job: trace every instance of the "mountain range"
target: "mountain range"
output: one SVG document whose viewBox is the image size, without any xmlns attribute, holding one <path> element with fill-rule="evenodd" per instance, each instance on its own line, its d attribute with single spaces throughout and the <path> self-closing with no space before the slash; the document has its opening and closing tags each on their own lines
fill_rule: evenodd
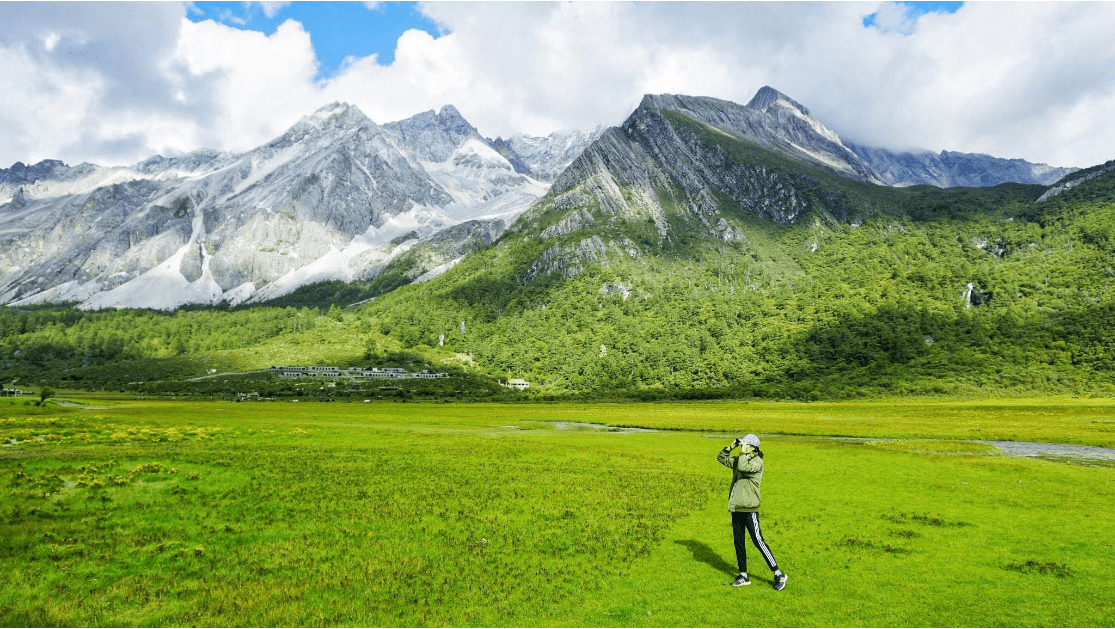
<svg viewBox="0 0 1115 629">
<path fill-rule="evenodd" d="M 882 185 L 886 175 L 789 98 L 769 89 L 745 105 L 715 99 L 670 95 L 648 95 L 620 126 L 608 129 L 565 169 L 549 188 L 493 245 L 478 249 L 432 281 L 400 287 L 344 314 L 371 349 L 398 347 L 440 361 L 462 361 L 493 377 L 525 379 L 543 393 L 635 396 L 641 398 L 696 396 L 830 398 L 877 395 L 1112 391 L 1115 313 L 1115 161 L 1069 173 L 1055 182 L 1005 183 L 987 187 Z"/>
<path fill-rule="evenodd" d="M 351 282 L 390 277 L 385 289 L 434 277 L 469 254 L 493 243 L 510 228 L 521 231 L 535 224 L 542 240 L 552 241 L 526 273 L 529 279 L 554 272 L 574 276 L 585 262 L 691 238 L 699 232 L 726 243 L 747 237 L 719 208 L 727 198 L 747 213 L 786 226 L 818 211 L 836 220 L 855 221 L 860 210 L 818 179 L 786 178 L 777 167 L 739 165 L 715 144 L 699 139 L 708 129 L 846 181 L 882 186 L 992 186 L 1005 182 L 1051 185 L 1076 170 L 973 154 L 889 151 L 842 140 L 798 102 L 766 86 L 746 106 L 708 97 L 648 95 L 623 126 L 557 133 L 544 137 L 484 138 L 452 105 L 379 126 L 356 108 L 339 102 L 319 109 L 270 142 L 242 153 L 199 150 L 173 159 L 156 156 L 129 167 L 67 166 L 56 159 L 0 171 L 0 304 L 78 302 L 85 309 L 136 307 L 171 309 L 187 304 L 260 303 L 325 280 Z M 577 240 L 564 238 L 589 226 L 615 225 L 619 220 L 640 226 L 606 242 L 598 236 Z"/>
</svg>

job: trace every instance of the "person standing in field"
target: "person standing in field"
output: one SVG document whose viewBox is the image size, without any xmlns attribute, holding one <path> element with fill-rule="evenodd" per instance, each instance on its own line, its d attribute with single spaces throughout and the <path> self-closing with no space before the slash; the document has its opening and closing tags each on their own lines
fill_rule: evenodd
<svg viewBox="0 0 1115 629">
<path fill-rule="evenodd" d="M 748 534 L 774 575 L 773 587 L 777 590 L 784 590 L 788 576 L 779 569 L 775 558 L 762 535 L 758 515 L 761 499 L 761 484 L 763 472 L 763 454 L 760 448 L 760 440 L 755 434 L 749 434 L 741 439 L 737 438 L 720 452 L 717 458 L 718 462 L 732 470 L 733 474 L 728 503 L 728 509 L 732 517 L 733 534 L 739 574 L 731 584 L 736 587 L 750 585 L 748 574 L 745 542 Z M 741 454 L 732 457 L 732 450 L 742 445 Z"/>
</svg>

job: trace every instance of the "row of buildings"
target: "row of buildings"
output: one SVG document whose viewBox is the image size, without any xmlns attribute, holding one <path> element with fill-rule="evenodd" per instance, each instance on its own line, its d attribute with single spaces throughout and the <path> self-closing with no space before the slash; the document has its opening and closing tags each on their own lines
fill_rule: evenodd
<svg viewBox="0 0 1115 629">
<path fill-rule="evenodd" d="M 282 378 L 294 379 L 307 378 L 347 378 L 355 381 L 371 379 L 425 379 L 448 378 L 449 374 L 442 372 L 432 372 L 428 370 L 423 370 L 419 372 L 410 372 L 401 368 L 370 368 L 356 367 L 342 368 L 331 366 L 271 366 L 270 371 L 278 374 Z"/>
</svg>

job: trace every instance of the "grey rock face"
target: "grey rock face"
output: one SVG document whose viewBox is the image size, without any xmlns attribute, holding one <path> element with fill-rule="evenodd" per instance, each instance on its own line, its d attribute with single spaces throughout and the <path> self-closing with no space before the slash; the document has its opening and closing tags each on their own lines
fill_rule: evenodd
<svg viewBox="0 0 1115 629">
<path fill-rule="evenodd" d="M 398 139 L 398 144 L 410 151 L 420 160 L 435 162 L 444 162 L 460 145 L 463 140 L 470 137 L 480 138 L 479 133 L 460 114 L 456 108 L 451 105 L 445 105 L 438 114 L 431 110 L 404 120 L 386 124 L 382 127 Z"/>
<path fill-rule="evenodd" d="M 608 247 L 600 237 L 593 236 L 584 240 L 568 245 L 555 245 L 547 249 L 536 259 L 527 272 L 526 277 L 528 281 L 542 275 L 559 274 L 571 279 L 584 271 L 583 266 L 585 262 L 600 264 L 606 264 L 608 259 L 607 253 Z"/>
<path fill-rule="evenodd" d="M 582 209 L 577 209 L 568 214 L 558 222 L 546 228 L 541 234 L 543 239 L 552 239 L 570 233 L 594 226 L 595 226 L 595 220 L 590 213 Z"/>
<path fill-rule="evenodd" d="M 18 209 L 23 208 L 26 204 L 26 196 L 22 186 L 15 190 L 9 202 L 11 207 L 14 209 Z"/>
<path fill-rule="evenodd" d="M 240 215 L 266 209 L 273 213 L 291 213 L 298 219 L 319 223 L 343 233 L 354 235 L 410 208 L 411 204 L 442 205 L 451 201 L 449 194 L 433 183 L 425 173 L 413 167 L 391 144 L 379 128 L 353 107 L 325 118 L 320 127 L 311 130 L 292 132 L 246 155 L 247 164 L 271 165 L 278 158 L 280 165 L 245 186 L 242 182 L 218 209 L 218 222 L 226 224 Z M 282 159 L 290 148 L 298 148 L 289 159 Z"/>
<path fill-rule="evenodd" d="M 944 151 L 937 153 L 926 151 L 897 152 L 844 141 L 845 145 L 879 174 L 883 184 L 895 186 L 907 186 L 924 184 L 940 187 L 979 187 L 992 186 L 1007 182 L 1049 185 L 1077 170 L 1032 163 L 1019 159 L 1003 159 L 987 155 Z"/>
<path fill-rule="evenodd" d="M 29 166 L 17 161 L 10 169 L 0 169 L 0 185 L 7 184 L 18 185 L 34 183 L 39 180 L 53 177 L 69 168 L 59 160 L 44 160 L 34 165 Z"/>
<path fill-rule="evenodd" d="M 452 238 L 462 238 L 461 246 L 488 241 L 507 225 L 503 217 L 474 221 L 487 236 L 451 228 L 490 206 L 512 218 L 546 190 L 544 186 L 519 174 L 491 150 L 500 163 L 493 164 L 474 151 L 460 150 L 470 142 L 487 145 L 452 106 L 418 116 L 392 132 L 375 124 L 356 108 L 334 102 L 301 120 L 274 140 L 241 155 L 202 150 L 175 158 L 153 157 L 128 168 L 103 168 L 86 164 L 71 169 L 56 160 L 0 171 L 2 224 L 0 228 L 0 303 L 77 300 L 89 307 L 145 306 L 171 308 L 190 303 L 272 296 L 321 279 L 354 279 L 381 270 L 393 253 L 388 241 L 418 226 L 421 241 L 436 235 L 437 247 L 453 254 Z M 444 158 L 433 177 L 419 157 Z"/>
<path fill-rule="evenodd" d="M 1115 159 L 1099 166 L 1088 169 L 1076 176 L 1070 176 L 1058 181 L 1056 185 L 1052 187 L 1040 196 L 1036 202 L 1043 202 L 1060 194 L 1065 191 L 1075 187 L 1080 184 L 1115 171 Z"/>
<path fill-rule="evenodd" d="M 0 169 L 0 204 L 9 203 L 21 206 L 25 203 L 27 194 L 25 188 L 42 180 L 59 177 L 71 169 L 59 160 L 44 160 L 30 167 L 18 161 L 10 169 Z"/>
<path fill-rule="evenodd" d="M 499 137 L 489 143 L 493 149 L 507 160 L 511 165 L 515 172 L 526 175 L 530 175 L 532 171 L 530 167 L 516 151 L 510 142 Z"/>
<path fill-rule="evenodd" d="M 851 178 L 878 183 L 882 183 L 877 173 L 843 144 L 837 134 L 827 128 L 810 114 L 808 109 L 773 88 L 763 86 L 746 106 L 715 98 L 672 95 L 647 95 L 639 108 L 674 111 L 718 129 L 733 136 L 792 157 L 820 165 Z"/>
<path fill-rule="evenodd" d="M 507 145 L 497 152 L 451 105 L 379 127 L 355 107 L 335 102 L 305 117 L 272 141 L 242 154 L 201 149 L 178 157 L 154 156 L 130 167 L 106 168 L 85 163 L 72 168 L 52 159 L 30 167 L 18 163 L 0 174 L 0 303 L 82 302 L 83 307 L 149 307 L 170 309 L 188 303 L 259 301 L 279 296 L 302 285 L 326 279 L 367 279 L 379 274 L 399 253 L 411 251 L 412 272 L 426 274 L 497 238 L 507 225 L 547 190 Z M 556 157 L 540 149 L 532 158 L 563 169 L 568 145 L 555 146 Z"/>
<path fill-rule="evenodd" d="M 504 221 L 496 219 L 467 221 L 446 229 L 412 247 L 398 259 L 398 263 L 408 265 L 405 275 L 410 281 L 426 281 L 438 275 L 448 267 L 468 254 L 492 244 L 507 227 Z"/>
<path fill-rule="evenodd" d="M 573 227 L 571 221 L 585 222 L 578 213 L 594 207 L 608 215 L 653 222 L 663 238 L 668 234 L 667 204 L 679 206 L 719 238 L 727 240 L 740 238 L 737 231 L 719 216 L 720 199 L 727 196 L 745 211 L 786 225 L 794 221 L 809 205 L 800 191 L 801 184 L 760 166 L 737 164 L 717 146 L 704 143 L 695 133 L 664 118 L 663 111 L 676 112 L 738 138 L 754 138 L 770 121 L 764 122 L 772 102 L 783 103 L 783 97 L 770 89 L 759 103 L 764 109 L 758 112 L 723 100 L 675 96 L 648 96 L 621 127 L 608 130 L 559 176 L 550 191 L 551 207 L 576 211 L 547 228 L 545 233 L 561 233 Z M 764 136 L 763 143 L 768 146 L 779 145 L 784 136 Z M 850 164 L 844 163 L 840 171 L 857 178 Z M 822 132 L 813 146 L 828 146 Z M 814 162 L 820 159 L 813 154 L 799 157 Z M 663 199 L 679 190 L 681 198 Z"/>
</svg>

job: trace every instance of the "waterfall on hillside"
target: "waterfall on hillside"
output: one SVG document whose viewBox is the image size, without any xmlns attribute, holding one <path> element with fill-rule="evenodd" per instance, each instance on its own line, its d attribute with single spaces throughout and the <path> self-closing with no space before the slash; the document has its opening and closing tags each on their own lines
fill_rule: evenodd
<svg viewBox="0 0 1115 629">
<path fill-rule="evenodd" d="M 965 308 L 971 308 L 971 297 L 974 287 L 974 283 L 968 283 L 965 291 L 963 295 L 966 304 Z"/>
</svg>

